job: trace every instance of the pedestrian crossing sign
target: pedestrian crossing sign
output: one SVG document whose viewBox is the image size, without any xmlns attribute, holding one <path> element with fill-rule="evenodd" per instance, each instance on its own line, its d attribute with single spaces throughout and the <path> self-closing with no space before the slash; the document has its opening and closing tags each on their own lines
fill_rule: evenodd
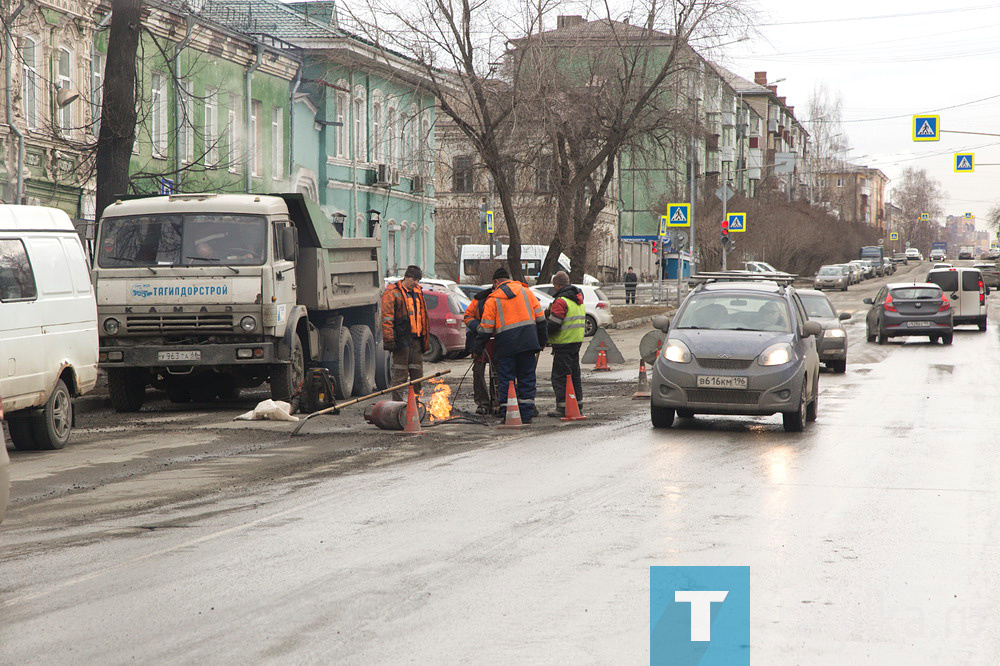
<svg viewBox="0 0 1000 666">
<path fill-rule="evenodd" d="M 913 135 L 912 137 L 914 141 L 938 141 L 940 138 L 939 119 L 939 115 L 915 115 L 913 118 Z"/>
<path fill-rule="evenodd" d="M 670 235 L 667 230 L 669 219 L 666 215 L 660 215 L 660 221 L 658 235 L 662 237 Z"/>
<path fill-rule="evenodd" d="M 898 232 L 890 232 L 890 240 L 893 241 L 897 241 L 899 240 L 899 236 Z"/>
<path fill-rule="evenodd" d="M 921 213 L 920 216 L 920 220 L 923 221 L 929 221 L 930 217 L 929 213 Z"/>
<path fill-rule="evenodd" d="M 667 207 L 667 226 L 672 227 L 690 227 L 690 213 L 691 205 L 687 203 L 669 203 Z"/>
<path fill-rule="evenodd" d="M 488 234 L 495 234 L 494 212 L 487 210 L 486 213 L 486 229 Z"/>
<path fill-rule="evenodd" d="M 954 156 L 955 160 L 954 167 L 954 172 L 959 173 L 974 172 L 974 153 L 956 153 Z"/>
<path fill-rule="evenodd" d="M 974 214 L 971 212 L 966 212 L 964 215 L 965 219 L 972 219 L 974 218 Z"/>
<path fill-rule="evenodd" d="M 746 213 L 727 213 L 728 229 L 729 232 L 746 232 Z"/>
</svg>

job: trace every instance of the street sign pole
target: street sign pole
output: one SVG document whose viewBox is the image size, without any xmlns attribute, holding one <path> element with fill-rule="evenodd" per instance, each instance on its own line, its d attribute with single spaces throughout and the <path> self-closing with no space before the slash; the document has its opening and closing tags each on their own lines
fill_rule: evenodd
<svg viewBox="0 0 1000 666">
<path fill-rule="evenodd" d="M 727 269 L 727 253 L 728 246 L 724 242 L 722 245 L 722 270 L 724 273 Z M 722 196 L 722 220 L 728 220 L 727 214 L 728 196 Z"/>
</svg>

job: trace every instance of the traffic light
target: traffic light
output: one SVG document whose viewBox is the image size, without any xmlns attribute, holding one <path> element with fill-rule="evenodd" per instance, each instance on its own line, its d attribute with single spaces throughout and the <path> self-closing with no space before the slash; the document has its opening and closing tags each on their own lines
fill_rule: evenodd
<svg viewBox="0 0 1000 666">
<path fill-rule="evenodd" d="M 654 240 L 653 242 L 652 240 L 652 253 L 657 255 L 658 251 L 658 241 Z"/>
<path fill-rule="evenodd" d="M 725 219 L 721 222 L 721 241 L 724 246 L 727 246 L 729 243 L 729 221 Z"/>
</svg>

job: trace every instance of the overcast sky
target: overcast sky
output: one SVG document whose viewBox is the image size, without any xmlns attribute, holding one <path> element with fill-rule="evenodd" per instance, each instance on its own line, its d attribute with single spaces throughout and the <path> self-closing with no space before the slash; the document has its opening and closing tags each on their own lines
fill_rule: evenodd
<svg viewBox="0 0 1000 666">
<path fill-rule="evenodd" d="M 925 168 L 942 186 L 947 196 L 943 204 L 945 215 L 972 212 L 983 219 L 994 204 L 1000 203 L 1000 166 L 979 166 L 985 163 L 1000 163 L 1000 137 L 943 134 L 940 142 L 915 143 L 911 139 L 911 116 L 916 113 L 939 113 L 943 129 L 1000 133 L 1000 3 L 968 0 L 947 3 L 924 0 L 848 0 L 792 3 L 787 0 L 757 0 L 760 13 L 759 38 L 725 48 L 721 64 L 752 81 L 754 71 L 766 70 L 769 80 L 786 79 L 778 85 L 778 94 L 786 96 L 800 120 L 808 119 L 808 98 L 816 85 L 840 92 L 844 107 L 844 125 L 852 151 L 846 154 L 849 161 L 878 168 L 895 180 L 906 166 Z M 953 172 L 953 153 L 968 150 L 975 153 L 976 169 L 971 175 Z"/>
</svg>

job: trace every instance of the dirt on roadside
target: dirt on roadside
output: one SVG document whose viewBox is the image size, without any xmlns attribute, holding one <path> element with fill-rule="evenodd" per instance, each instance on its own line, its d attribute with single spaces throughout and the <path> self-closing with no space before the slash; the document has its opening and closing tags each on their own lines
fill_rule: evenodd
<svg viewBox="0 0 1000 666">
<path fill-rule="evenodd" d="M 657 304 L 655 305 L 617 305 L 613 306 L 612 311 L 615 323 L 619 323 L 630 320 L 664 314 L 672 314 L 676 309 L 672 306 L 668 306 L 664 304 Z"/>
</svg>

